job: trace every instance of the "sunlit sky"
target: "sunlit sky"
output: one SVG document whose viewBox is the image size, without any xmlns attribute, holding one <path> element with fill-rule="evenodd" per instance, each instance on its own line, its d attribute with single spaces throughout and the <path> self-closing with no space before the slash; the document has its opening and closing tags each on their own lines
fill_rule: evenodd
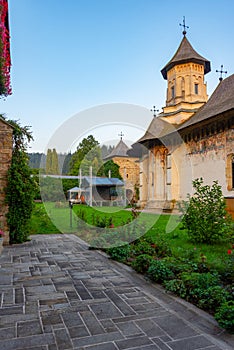
<svg viewBox="0 0 234 350">
<path fill-rule="evenodd" d="M 159 110 L 165 105 L 166 83 L 160 71 L 175 53 L 182 39 L 182 29 L 179 25 L 185 16 L 188 27 L 187 38 L 198 53 L 211 61 L 212 70 L 206 77 L 209 95 L 213 92 L 219 81 L 219 74 L 215 72 L 223 64 L 228 76 L 234 73 L 234 31 L 233 22 L 234 0 L 213 1 L 209 0 L 186 1 L 132 0 L 9 0 L 9 10 L 11 37 L 11 48 L 12 66 L 11 75 L 13 95 L 0 100 L 0 111 L 9 119 L 17 119 L 24 125 L 30 125 L 35 140 L 31 145 L 30 152 L 43 151 L 55 130 L 77 113 L 98 105 L 114 103 L 126 103 L 140 106 L 150 109 L 154 104 Z M 122 127 L 126 138 L 134 141 L 141 136 L 142 130 L 134 131 L 133 135 Z M 109 140 L 118 138 L 119 129 L 114 127 L 109 130 Z M 102 132 L 97 136 L 102 139 Z M 148 127 L 148 119 L 144 127 Z"/>
</svg>

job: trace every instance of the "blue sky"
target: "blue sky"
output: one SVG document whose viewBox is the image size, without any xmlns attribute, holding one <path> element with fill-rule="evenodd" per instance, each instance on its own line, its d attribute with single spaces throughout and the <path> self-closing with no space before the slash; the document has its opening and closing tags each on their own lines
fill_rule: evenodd
<svg viewBox="0 0 234 350">
<path fill-rule="evenodd" d="M 218 84 L 218 75 L 215 71 L 222 63 L 229 76 L 234 73 L 233 17 L 234 9 L 234 0 L 213 1 L 209 0 L 186 1 L 124 0 L 9 0 L 12 66 L 11 75 L 13 94 L 5 100 L 0 99 L 0 112 L 5 114 L 9 119 L 19 119 L 22 125 L 31 125 L 35 141 L 31 145 L 31 151 L 43 151 L 53 132 L 73 115 L 93 106 L 112 103 L 125 103 L 138 105 L 149 109 L 155 104 L 159 109 L 165 105 L 166 82 L 162 77 L 160 71 L 176 52 L 182 38 L 182 30 L 179 25 L 185 15 L 188 28 L 187 37 L 195 50 L 211 61 L 212 71 L 206 77 L 209 96 Z M 117 131 L 113 128 L 112 138 L 116 138 Z"/>
</svg>

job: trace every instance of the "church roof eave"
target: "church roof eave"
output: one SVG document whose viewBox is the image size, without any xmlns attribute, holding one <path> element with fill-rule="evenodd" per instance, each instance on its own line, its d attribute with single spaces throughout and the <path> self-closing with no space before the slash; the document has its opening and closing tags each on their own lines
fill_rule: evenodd
<svg viewBox="0 0 234 350">
<path fill-rule="evenodd" d="M 215 118 L 224 114 L 230 114 L 234 109 L 234 74 L 233 74 L 220 82 L 206 104 L 205 104 L 186 121 L 180 125 L 172 125 L 164 121 L 160 117 L 153 119 L 148 129 L 145 134 L 138 142 L 142 144 L 158 139 L 160 141 L 165 137 L 170 137 L 176 133 L 180 133 L 191 127 L 196 127 L 197 124 L 210 121 Z M 162 124 L 162 120 L 165 123 L 166 124 Z"/>
<path fill-rule="evenodd" d="M 147 141 L 150 141 L 158 139 L 161 144 L 162 142 L 162 138 L 169 134 L 170 134 L 176 130 L 178 126 L 176 125 L 174 125 L 164 120 L 159 117 L 153 119 L 148 129 L 144 135 L 136 142 L 138 142 L 142 144 Z"/>
<path fill-rule="evenodd" d="M 129 147 L 124 143 L 122 139 L 119 142 L 110 154 L 107 155 L 103 160 L 107 161 L 108 160 L 112 159 L 116 157 L 128 157 L 127 151 L 129 150 Z"/>
<path fill-rule="evenodd" d="M 234 73 L 219 83 L 215 90 L 210 97 L 206 104 L 205 104 L 188 120 L 181 125 L 177 130 L 181 130 L 201 122 L 205 120 L 211 119 L 211 118 L 222 114 L 234 109 Z"/>
</svg>

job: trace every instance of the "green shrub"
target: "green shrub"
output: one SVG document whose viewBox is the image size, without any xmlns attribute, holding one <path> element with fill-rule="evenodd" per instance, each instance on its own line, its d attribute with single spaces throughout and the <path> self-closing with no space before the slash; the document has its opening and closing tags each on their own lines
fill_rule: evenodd
<svg viewBox="0 0 234 350">
<path fill-rule="evenodd" d="M 161 235 L 157 237 L 155 244 L 155 250 L 158 257 L 172 256 L 172 252 L 169 244 L 167 240 Z"/>
<path fill-rule="evenodd" d="M 119 241 L 119 237 L 117 232 L 115 231 L 114 231 L 110 233 L 101 233 L 103 234 L 99 237 L 103 239 L 104 239 L 106 243 L 106 248 L 107 246 L 110 247 L 116 245 L 115 242 L 120 243 Z M 104 244 L 103 247 L 105 247 Z M 119 245 L 121 244 L 116 244 Z"/>
<path fill-rule="evenodd" d="M 105 248 L 107 244 L 107 243 L 104 237 L 101 236 L 101 237 L 94 238 L 91 242 L 90 245 L 90 249 L 101 248 Z"/>
<path fill-rule="evenodd" d="M 204 292 L 200 295 L 200 299 L 198 302 L 198 306 L 203 309 L 207 310 L 212 313 L 222 304 L 227 301 L 230 296 L 230 295 L 223 287 L 219 286 L 213 286 L 206 289 L 202 291 Z"/>
<path fill-rule="evenodd" d="M 234 221 L 232 220 L 231 224 L 230 222 L 231 229 L 229 233 L 228 238 L 229 242 L 232 243 L 234 242 Z"/>
<path fill-rule="evenodd" d="M 174 255 L 179 259 L 183 259 L 181 258 L 188 260 L 197 260 L 198 258 L 198 254 L 197 250 L 193 248 L 194 249 L 185 249 L 181 247 L 178 247 L 175 252 Z"/>
<path fill-rule="evenodd" d="M 191 273 L 186 273 L 186 272 L 181 274 L 181 278 L 185 284 L 187 288 L 191 289 L 192 288 L 197 288 L 206 289 L 212 286 L 218 285 L 219 281 L 219 278 L 217 274 L 213 274 L 209 272 L 207 273 L 199 273 L 195 272 Z"/>
<path fill-rule="evenodd" d="M 151 244 L 144 239 L 139 239 L 131 245 L 131 252 L 134 256 L 138 256 L 143 254 L 147 254 L 152 256 L 156 254 L 155 250 L 151 245 Z"/>
<path fill-rule="evenodd" d="M 171 257 L 169 258 L 164 258 L 163 261 L 170 270 L 177 276 L 178 276 L 183 272 L 191 272 L 195 271 L 194 268 L 195 270 L 197 266 L 195 263 L 189 262 L 185 260 L 179 260 L 175 258 Z"/>
<path fill-rule="evenodd" d="M 188 202 L 184 202 L 180 208 L 184 216 L 182 220 L 183 228 L 187 229 L 188 234 L 192 241 L 198 243 L 206 243 L 211 244 L 221 239 L 229 234 L 231 230 L 231 224 L 226 211 L 226 204 L 223 196 L 221 187 L 216 180 L 214 181 L 212 186 L 207 185 L 203 185 L 203 179 L 201 178 L 193 181 L 193 185 L 195 192 L 192 196 L 188 195 Z"/>
<path fill-rule="evenodd" d="M 133 261 L 131 265 L 137 272 L 142 273 L 146 273 L 153 259 L 153 257 L 147 254 L 143 254 L 138 256 L 137 257 L 134 261 Z"/>
<path fill-rule="evenodd" d="M 217 275 L 209 273 L 198 273 L 194 272 L 190 273 L 184 271 L 181 275 L 180 279 L 174 279 L 170 281 L 167 281 L 164 283 L 166 290 L 170 291 L 181 297 L 186 299 L 194 303 L 200 307 L 200 308 L 208 310 L 212 312 L 213 311 L 226 300 L 230 298 L 230 294 L 223 288 L 218 284 L 219 280 Z"/>
<path fill-rule="evenodd" d="M 220 277 L 224 284 L 229 284 L 227 283 L 233 284 L 234 282 L 234 254 L 231 254 L 228 258 L 224 260 L 223 268 L 219 271 Z"/>
<path fill-rule="evenodd" d="M 198 273 L 196 272 L 190 273 L 185 272 L 181 274 L 181 279 L 186 287 L 187 293 L 186 299 L 198 305 L 198 301 L 203 297 L 205 291 L 210 287 L 217 286 L 219 283 L 219 278 L 217 274 L 211 274 L 210 272 L 206 273 Z"/>
<path fill-rule="evenodd" d="M 79 211 L 77 213 L 77 226 L 78 230 L 81 230 L 87 227 L 87 212 L 85 210 L 79 209 Z"/>
<path fill-rule="evenodd" d="M 179 279 L 172 279 L 174 280 L 165 281 L 164 286 L 166 290 L 170 291 L 175 294 L 181 297 L 181 298 L 185 298 L 187 294 L 187 290 L 185 286 L 183 281 Z"/>
<path fill-rule="evenodd" d="M 97 215 L 95 218 L 95 219 L 93 223 L 94 226 L 102 228 L 109 227 L 110 218 L 108 218 L 105 216 L 102 217 L 102 216 Z"/>
<path fill-rule="evenodd" d="M 130 248 L 129 244 L 124 244 L 124 245 L 112 247 L 107 249 L 107 252 L 113 260 L 121 261 L 125 261 L 129 258 L 130 254 Z"/>
<path fill-rule="evenodd" d="M 215 314 L 215 318 L 221 327 L 228 330 L 229 332 L 234 333 L 234 301 L 226 301 L 220 306 L 218 310 Z"/>
<path fill-rule="evenodd" d="M 154 281 L 158 282 L 162 282 L 169 279 L 172 279 L 174 276 L 173 272 L 169 269 L 163 261 L 159 260 L 156 260 L 152 261 L 147 272 L 148 276 Z"/>
<path fill-rule="evenodd" d="M 167 241 L 162 235 L 158 236 L 156 240 L 153 240 L 152 237 L 146 236 L 142 237 L 134 242 L 131 244 L 132 254 L 137 256 L 142 254 L 146 254 L 159 257 L 171 256 L 172 254 L 171 249 L 168 242 Z"/>
<path fill-rule="evenodd" d="M 80 219 L 85 222 L 87 221 L 87 212 L 85 210 L 81 209 L 79 209 L 77 213 L 77 217 Z"/>
</svg>

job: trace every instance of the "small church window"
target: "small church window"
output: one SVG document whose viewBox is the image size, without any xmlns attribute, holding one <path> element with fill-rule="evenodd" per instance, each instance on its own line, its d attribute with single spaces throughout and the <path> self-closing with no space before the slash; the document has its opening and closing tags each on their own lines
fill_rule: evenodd
<svg viewBox="0 0 234 350">
<path fill-rule="evenodd" d="M 229 154 L 227 157 L 226 169 L 226 173 L 227 189 L 229 191 L 233 191 L 234 189 L 234 154 Z"/>
<path fill-rule="evenodd" d="M 174 98 L 175 96 L 175 89 L 173 85 L 171 88 L 171 97 Z"/>
<path fill-rule="evenodd" d="M 194 93 L 197 94 L 198 94 L 198 84 L 196 82 L 194 85 Z"/>
</svg>

